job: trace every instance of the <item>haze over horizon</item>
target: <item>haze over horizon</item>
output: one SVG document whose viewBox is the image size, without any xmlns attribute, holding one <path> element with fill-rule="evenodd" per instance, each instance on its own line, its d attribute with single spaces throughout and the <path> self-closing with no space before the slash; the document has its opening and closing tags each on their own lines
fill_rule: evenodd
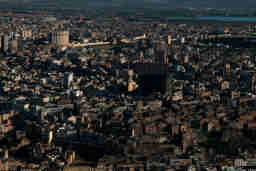
<svg viewBox="0 0 256 171">
<path fill-rule="evenodd" d="M 59 1 L 59 3 L 64 3 L 69 4 L 71 3 L 80 6 L 80 4 L 97 4 L 104 7 L 104 5 L 108 6 L 112 6 L 118 4 L 124 6 L 129 5 L 127 6 L 133 7 L 137 7 L 135 6 L 142 7 L 148 5 L 153 5 L 166 6 L 174 8 L 184 7 L 189 8 L 189 7 L 196 8 L 256 8 L 256 1 L 254 0 L 242 0 L 244 1 L 238 0 L 188 0 L 47 0 L 48 2 Z M 47 1 L 45 0 L 29 0 L 32 1 Z"/>
<path fill-rule="evenodd" d="M 137 7 L 146 7 L 150 6 L 153 7 L 182 8 L 256 8 L 256 1 L 254 0 L 242 0 L 244 1 L 236 0 L 183 0 L 0 0 L 0 2 L 17 4 L 15 3 L 24 3 L 34 5 L 43 5 L 41 6 L 55 5 L 59 7 L 75 7 L 79 8 L 88 7 L 101 7 L 101 8 L 114 6 L 119 7 L 117 6 L 124 7 L 128 7 L 132 8 Z"/>
</svg>

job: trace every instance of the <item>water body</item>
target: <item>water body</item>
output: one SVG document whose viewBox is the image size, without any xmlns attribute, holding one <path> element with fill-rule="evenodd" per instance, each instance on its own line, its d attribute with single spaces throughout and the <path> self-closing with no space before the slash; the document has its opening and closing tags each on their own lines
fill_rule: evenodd
<svg viewBox="0 0 256 171">
<path fill-rule="evenodd" d="M 181 20 L 188 21 L 211 21 L 228 22 L 251 22 L 256 23 L 256 17 L 236 17 L 220 16 L 204 16 L 200 17 L 168 17 L 168 20 L 173 21 L 183 21 Z"/>
</svg>

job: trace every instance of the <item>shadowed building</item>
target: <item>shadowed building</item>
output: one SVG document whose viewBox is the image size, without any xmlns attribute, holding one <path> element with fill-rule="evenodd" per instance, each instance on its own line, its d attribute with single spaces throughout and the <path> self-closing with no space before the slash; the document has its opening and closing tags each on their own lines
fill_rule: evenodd
<svg viewBox="0 0 256 171">
<path fill-rule="evenodd" d="M 167 88 L 167 83 L 168 63 L 168 46 L 165 41 L 161 41 L 159 42 L 155 42 L 153 46 L 154 46 L 154 63 L 138 63 L 134 65 L 134 69 L 135 73 L 137 73 L 139 77 L 139 88 L 144 95 L 149 94 L 153 92 L 158 92 L 165 93 Z"/>
<path fill-rule="evenodd" d="M 154 62 L 157 64 L 168 64 L 168 45 L 163 41 L 159 42 L 158 41 L 155 45 L 155 58 Z"/>
<path fill-rule="evenodd" d="M 158 92 L 165 93 L 166 89 L 167 80 L 168 66 L 165 64 L 145 63 L 138 63 L 134 65 L 134 70 L 137 75 L 138 73 L 139 79 L 139 83 L 138 81 L 139 87 L 139 88 L 143 93 L 144 94 L 148 94 L 154 92 Z"/>
</svg>

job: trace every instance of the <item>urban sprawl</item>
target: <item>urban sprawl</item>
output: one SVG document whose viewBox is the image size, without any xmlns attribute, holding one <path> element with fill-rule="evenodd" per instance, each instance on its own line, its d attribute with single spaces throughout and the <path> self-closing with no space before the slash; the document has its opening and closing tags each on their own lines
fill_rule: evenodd
<svg viewBox="0 0 256 171">
<path fill-rule="evenodd" d="M 231 171 L 255 169 L 256 165 L 256 107 L 256 25 L 248 23 L 180 22 L 144 18 L 139 15 L 90 17 L 81 14 L 65 15 L 43 12 L 13 13 L 0 14 L 0 122 L 0 170 L 20 170 L 24 169 L 41 170 L 90 171 L 207 171 Z"/>
</svg>

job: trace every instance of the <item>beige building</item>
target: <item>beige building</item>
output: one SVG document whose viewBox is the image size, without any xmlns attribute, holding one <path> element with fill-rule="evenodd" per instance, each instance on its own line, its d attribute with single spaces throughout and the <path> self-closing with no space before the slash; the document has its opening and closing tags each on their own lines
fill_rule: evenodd
<svg viewBox="0 0 256 171">
<path fill-rule="evenodd" d="M 11 40 L 10 45 L 12 46 L 10 47 L 11 53 L 17 53 L 18 51 L 18 40 Z"/>
<path fill-rule="evenodd" d="M 22 33 L 22 37 L 24 40 L 31 39 L 33 37 L 32 30 L 30 29 L 26 29 L 28 30 L 23 30 Z"/>
<path fill-rule="evenodd" d="M 230 73 L 229 72 L 231 71 L 231 67 L 230 64 L 226 64 L 226 72 Z"/>
<path fill-rule="evenodd" d="M 187 63 L 185 64 L 189 63 L 189 56 L 187 55 L 185 56 L 184 57 L 184 63 Z"/>
<path fill-rule="evenodd" d="M 52 33 L 51 42 L 52 40 L 52 45 L 56 47 L 67 47 L 69 44 L 69 31 L 65 31 L 59 30 L 60 31 L 55 31 Z"/>
<path fill-rule="evenodd" d="M 172 43 L 172 36 L 170 35 L 168 35 L 168 45 L 171 45 Z"/>
<path fill-rule="evenodd" d="M 229 86 L 229 81 L 223 81 L 221 84 L 221 88 L 222 90 L 227 89 L 229 89 L 230 85 Z"/>
</svg>

